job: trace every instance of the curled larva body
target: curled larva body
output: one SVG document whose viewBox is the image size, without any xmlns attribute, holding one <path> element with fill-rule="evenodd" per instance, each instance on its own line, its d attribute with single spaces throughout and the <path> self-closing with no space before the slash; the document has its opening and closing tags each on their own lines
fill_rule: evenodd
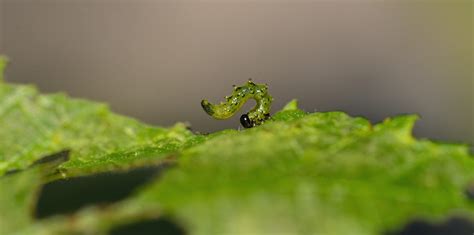
<svg viewBox="0 0 474 235">
<path fill-rule="evenodd" d="M 239 87 L 235 87 L 232 95 L 226 97 L 226 102 L 221 102 L 220 104 L 216 105 L 210 103 L 206 100 L 201 100 L 201 105 L 208 114 L 216 119 L 226 119 L 232 117 L 245 103 L 249 99 L 253 99 L 256 101 L 256 105 L 246 114 L 242 115 L 240 119 L 242 125 L 246 128 L 248 128 L 262 124 L 266 120 L 270 117 L 270 109 L 273 99 L 269 94 L 267 85 L 263 84 L 255 84 L 250 80 L 244 85 Z"/>
</svg>

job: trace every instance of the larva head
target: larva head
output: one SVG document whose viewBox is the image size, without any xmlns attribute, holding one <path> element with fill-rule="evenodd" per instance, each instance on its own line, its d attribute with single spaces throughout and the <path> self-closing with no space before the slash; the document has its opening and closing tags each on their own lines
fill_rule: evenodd
<svg viewBox="0 0 474 235">
<path fill-rule="evenodd" d="M 240 121 L 243 127 L 246 128 L 250 128 L 254 126 L 254 124 L 252 120 L 251 120 L 247 114 L 243 114 L 240 118 Z"/>
<path fill-rule="evenodd" d="M 213 109 L 212 108 L 212 104 L 211 104 L 206 100 L 202 100 L 201 103 L 202 108 L 206 111 L 205 112 L 212 116 L 214 113 Z"/>
</svg>

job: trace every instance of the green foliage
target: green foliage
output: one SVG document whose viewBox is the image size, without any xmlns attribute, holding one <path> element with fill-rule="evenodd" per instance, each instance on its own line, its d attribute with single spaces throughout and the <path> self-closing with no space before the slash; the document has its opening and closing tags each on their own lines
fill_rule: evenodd
<svg viewBox="0 0 474 235">
<path fill-rule="evenodd" d="M 16 86 L 4 84 L 0 88 L 0 127 L 0 175 L 13 170 L 24 169 L 42 157 L 65 150 L 71 150 L 71 160 L 60 167 L 61 174 L 79 174 L 121 168 L 128 168 L 135 161 L 154 160 L 161 160 L 157 156 L 164 156 L 184 143 L 191 134 L 182 123 L 168 129 L 153 127 L 140 123 L 135 120 L 111 113 L 106 105 L 93 103 L 78 99 L 71 99 L 62 94 L 40 95 L 33 86 Z M 150 155 L 151 159 L 144 157 Z"/>
<path fill-rule="evenodd" d="M 106 234 L 112 228 L 144 219 L 165 216 L 173 218 L 191 234 L 377 234 L 398 228 L 414 218 L 440 220 L 455 214 L 474 219 L 474 203 L 464 194 L 465 188 L 474 178 L 474 160 L 467 147 L 461 145 L 437 143 L 412 137 L 411 131 L 417 117 L 412 115 L 395 117 L 373 126 L 366 119 L 351 117 L 341 112 L 307 113 L 297 108 L 297 102 L 293 101 L 261 126 L 244 130 L 225 130 L 207 135 L 193 134 L 181 123 L 169 128 L 153 127 L 113 113 L 105 105 L 68 97 L 62 94 L 40 95 L 33 86 L 0 84 L 0 234 Z M 124 171 L 145 166 L 159 165 L 165 162 L 175 162 L 176 166 L 166 171 L 163 176 L 148 183 L 126 199 L 104 207 L 97 205 L 81 209 L 70 215 L 59 215 L 41 219 L 32 218 L 39 190 L 46 182 L 110 171 Z M 35 164 L 39 159 L 69 149 L 69 161 Z"/>
<path fill-rule="evenodd" d="M 289 121 L 287 116 L 300 115 L 297 111 L 276 114 L 275 119 L 287 119 L 287 121 L 276 121 L 252 130 L 222 134 L 197 146 L 183 151 L 179 160 L 180 167 L 166 174 L 161 182 L 146 189 L 139 195 L 140 202 L 146 205 L 156 204 L 188 224 L 196 234 L 228 234 L 238 231 L 245 234 L 378 234 L 391 228 L 399 227 L 410 218 L 417 217 L 439 219 L 454 212 L 473 216 L 474 207 L 463 194 L 465 185 L 474 178 L 474 162 L 463 147 L 414 140 L 410 132 L 416 117 L 412 116 L 403 116 L 388 120 L 373 127 L 364 119 L 350 117 L 343 113 L 337 112 L 309 114 Z"/>
</svg>

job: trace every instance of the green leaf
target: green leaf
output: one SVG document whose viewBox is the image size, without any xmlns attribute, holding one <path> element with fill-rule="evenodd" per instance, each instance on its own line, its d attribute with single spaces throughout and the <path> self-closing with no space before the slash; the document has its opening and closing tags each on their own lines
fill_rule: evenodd
<svg viewBox="0 0 474 235">
<path fill-rule="evenodd" d="M 76 175 L 119 168 L 128 168 L 136 160 L 141 161 L 146 160 L 145 155 L 151 157 L 152 161 L 159 160 L 158 155 L 163 156 L 178 149 L 192 135 L 183 124 L 177 124 L 173 127 L 168 129 L 150 126 L 140 123 L 135 120 L 111 113 L 106 105 L 78 99 L 72 99 L 62 94 L 39 95 L 36 89 L 31 86 L 2 84 L 0 88 L 0 152 L 0 176 L 8 171 L 24 169 L 42 157 L 66 150 L 71 150 L 70 161 L 61 166 L 60 170 L 63 175 L 71 174 Z"/>
<path fill-rule="evenodd" d="M 42 95 L 32 86 L 0 83 L 0 176 L 0 234 L 107 234 L 111 229 L 146 219 L 171 217 L 190 234 L 377 234 L 398 229 L 411 220 L 420 218 L 439 221 L 453 215 L 474 219 L 474 203 L 464 193 L 468 184 L 474 180 L 474 158 L 463 145 L 438 143 L 414 138 L 411 133 L 418 116 L 410 115 L 394 117 L 373 126 L 364 118 L 350 116 L 341 112 L 307 113 L 299 109 L 296 101 L 292 101 L 263 125 L 245 130 L 225 130 L 207 135 L 193 134 L 181 122 L 170 128 L 155 127 L 112 113 L 106 105 L 68 97 L 63 94 Z M 71 178 L 105 172 L 127 171 L 132 169 L 162 164 L 173 161 L 176 165 L 123 200 L 104 205 L 92 205 L 66 215 L 58 215 L 40 219 L 32 217 L 42 185 L 60 178 Z M 59 159 L 48 161 L 43 157 L 69 150 L 69 160 Z"/>
<path fill-rule="evenodd" d="M 180 167 L 170 172 L 158 183 L 144 190 L 139 196 L 139 202 L 145 205 L 161 205 L 166 212 L 175 215 L 198 234 L 225 234 L 237 232 L 245 234 L 378 234 L 400 226 L 414 218 L 441 219 L 453 213 L 462 213 L 473 218 L 474 206 L 463 193 L 468 182 L 474 178 L 474 159 L 468 155 L 466 146 L 437 144 L 424 140 L 415 140 L 410 133 L 417 116 L 402 116 L 386 120 L 372 128 L 369 122 L 361 118 L 353 118 L 339 112 L 309 114 L 296 120 L 286 121 L 276 121 L 257 128 L 236 133 L 221 135 L 200 145 L 184 150 L 179 160 Z"/>
</svg>

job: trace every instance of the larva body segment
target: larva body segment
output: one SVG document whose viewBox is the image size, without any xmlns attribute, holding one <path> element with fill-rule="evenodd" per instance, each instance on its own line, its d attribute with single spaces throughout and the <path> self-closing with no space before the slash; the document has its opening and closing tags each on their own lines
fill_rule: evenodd
<svg viewBox="0 0 474 235">
<path fill-rule="evenodd" d="M 249 80 L 245 85 L 238 87 L 234 86 L 234 90 L 231 96 L 226 96 L 226 102 L 221 102 L 220 104 L 216 105 L 210 103 L 206 100 L 201 100 L 201 105 L 206 112 L 215 119 L 226 119 L 232 117 L 245 103 L 249 99 L 253 99 L 256 101 L 256 105 L 246 114 L 242 115 L 241 120 L 242 125 L 247 128 L 259 125 L 261 124 L 270 117 L 270 109 L 273 99 L 269 94 L 267 85 L 263 84 L 256 84 Z"/>
</svg>

